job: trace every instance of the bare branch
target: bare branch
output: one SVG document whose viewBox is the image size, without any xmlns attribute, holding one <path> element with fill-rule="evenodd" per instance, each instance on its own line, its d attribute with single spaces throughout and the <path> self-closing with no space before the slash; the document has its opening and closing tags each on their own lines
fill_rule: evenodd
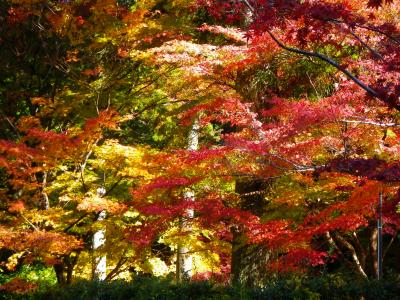
<svg viewBox="0 0 400 300">
<path fill-rule="evenodd" d="M 350 243 L 342 236 L 338 233 L 335 233 L 334 236 L 335 238 L 341 245 L 349 250 L 352 256 L 354 262 L 356 266 L 357 271 L 365 278 L 367 278 L 368 277 L 364 270 L 364 269 L 360 261 L 356 251 L 353 245 Z"/>
<path fill-rule="evenodd" d="M 367 44 L 357 35 L 349 28 L 348 29 L 349 33 L 356 39 L 361 43 L 361 45 L 368 49 L 374 56 L 382 60 L 384 60 L 383 56 L 374 49 L 372 48 Z"/>
<path fill-rule="evenodd" d="M 23 215 L 21 213 L 22 218 L 36 231 L 40 231 L 38 230 L 40 229 L 31 222 Z"/>
<path fill-rule="evenodd" d="M 88 146 L 88 151 L 84 159 L 84 160 L 80 166 L 79 170 L 80 174 L 80 179 L 82 183 L 83 188 L 85 191 L 85 193 L 88 189 L 84 180 L 84 174 L 88 160 L 93 152 L 93 149 L 90 149 L 90 151 Z M 97 145 L 100 140 L 98 137 L 90 147 L 93 147 Z"/>
<path fill-rule="evenodd" d="M 400 45 L 400 41 L 396 38 L 381 30 L 375 27 L 376 26 L 358 24 L 354 23 L 355 24 L 351 24 L 351 27 L 355 27 L 365 29 L 374 32 L 376 32 L 387 37 L 389 39 L 396 43 L 396 44 Z M 350 27 L 350 25 L 345 22 L 341 20 L 335 19 L 324 19 L 323 21 L 333 22 L 338 23 L 344 23 Z"/>
<path fill-rule="evenodd" d="M 87 216 L 90 214 L 88 213 L 86 213 L 84 214 L 68 226 L 62 231 L 67 232 L 73 227 Z"/>
<path fill-rule="evenodd" d="M 392 237 L 389 243 L 383 253 L 382 258 L 383 259 L 384 259 L 387 253 L 392 245 L 394 241 L 397 236 L 397 231 L 396 234 L 392 235 Z"/>
<path fill-rule="evenodd" d="M 112 279 L 122 271 L 121 268 L 128 260 L 128 257 L 126 257 L 126 253 L 128 252 L 128 248 L 125 248 L 122 253 L 115 267 L 111 270 L 107 276 L 106 275 L 105 281 L 109 281 Z"/>
<path fill-rule="evenodd" d="M 367 92 L 372 96 L 376 98 L 380 98 L 377 92 L 369 86 L 364 83 L 348 71 L 348 70 L 332 59 L 318 52 L 308 51 L 296 48 L 290 47 L 284 44 L 268 29 L 267 32 L 273 40 L 277 43 L 279 47 L 288 51 L 291 52 L 311 57 L 315 57 L 320 59 L 335 67 L 335 68 L 339 70 L 343 73 L 360 87 Z"/>
</svg>

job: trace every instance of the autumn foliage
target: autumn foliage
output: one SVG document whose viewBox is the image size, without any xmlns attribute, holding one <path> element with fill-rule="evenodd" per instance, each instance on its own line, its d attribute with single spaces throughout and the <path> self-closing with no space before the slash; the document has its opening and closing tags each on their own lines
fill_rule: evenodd
<svg viewBox="0 0 400 300">
<path fill-rule="evenodd" d="M 160 276 L 175 272 L 176 254 L 180 248 L 188 249 L 193 267 L 193 278 L 259 284 L 265 272 L 319 273 L 324 265 L 337 271 L 348 265 L 357 277 L 375 277 L 377 273 L 377 218 L 382 215 L 385 264 L 390 267 L 398 259 L 397 250 L 400 217 L 398 213 L 400 168 L 399 158 L 400 32 L 397 1 L 263 1 L 259 0 L 138 1 L 108 1 L 0 1 L 0 72 L 1 133 L 0 138 L 0 267 L 7 275 L 0 289 L 22 293 L 32 291 L 37 284 L 12 276 L 24 265 L 40 264 L 53 269 L 59 283 L 71 283 L 75 278 L 93 278 L 95 255 L 109 256 L 106 281 L 144 272 Z M 93 235 L 101 229 L 105 232 L 105 244 L 94 252 Z M 384 202 L 380 212 L 377 205 L 380 193 Z M 195 135 L 197 148 L 188 146 Z"/>
</svg>

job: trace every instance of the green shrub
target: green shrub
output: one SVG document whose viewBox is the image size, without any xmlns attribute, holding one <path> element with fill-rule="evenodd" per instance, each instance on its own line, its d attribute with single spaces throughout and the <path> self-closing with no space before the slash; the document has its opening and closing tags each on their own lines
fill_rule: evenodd
<svg viewBox="0 0 400 300">
<path fill-rule="evenodd" d="M 21 299 L 40 300 L 125 300 L 133 299 L 137 300 L 202 299 L 220 299 L 224 300 L 233 299 L 243 300 L 250 299 L 275 299 L 279 300 L 294 299 L 344 299 L 374 299 L 400 299 L 400 281 L 394 277 L 379 281 L 373 280 L 360 280 L 353 277 L 335 274 L 331 274 L 321 277 L 290 277 L 271 280 L 265 287 L 252 289 L 240 286 L 221 285 L 206 281 L 200 282 L 186 282 L 178 284 L 169 279 L 138 277 L 129 282 L 116 280 L 111 282 L 79 281 L 67 286 L 55 286 L 39 290 L 35 294 L 22 296 L 14 295 L 4 295 L 0 299 L 10 299 L 17 300 Z"/>
</svg>

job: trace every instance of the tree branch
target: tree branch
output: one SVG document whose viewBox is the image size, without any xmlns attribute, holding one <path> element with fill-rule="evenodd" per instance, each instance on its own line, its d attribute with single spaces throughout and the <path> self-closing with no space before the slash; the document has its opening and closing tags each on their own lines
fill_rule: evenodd
<svg viewBox="0 0 400 300">
<path fill-rule="evenodd" d="M 31 222 L 22 214 L 21 213 L 22 218 L 36 231 L 40 231 L 38 227 L 36 226 Z"/>
<path fill-rule="evenodd" d="M 339 23 L 344 23 L 350 27 L 356 27 L 379 33 L 385 36 L 389 39 L 396 43 L 396 44 L 400 45 L 400 41 L 394 37 L 383 31 L 379 29 L 374 26 L 358 24 L 355 23 L 350 25 L 343 21 L 336 19 L 324 19 L 324 21 Z"/>
<path fill-rule="evenodd" d="M 329 57 L 317 52 L 308 51 L 296 48 L 290 47 L 284 44 L 269 30 L 266 31 L 270 36 L 277 44 L 281 48 L 291 52 L 311 57 L 315 57 L 320 59 L 333 66 L 339 70 L 343 73 L 360 87 L 367 92 L 372 96 L 376 98 L 380 98 L 379 97 L 378 93 L 373 89 L 364 83 L 352 74 L 345 68 Z"/>
<path fill-rule="evenodd" d="M 117 185 L 125 178 L 122 176 L 107 189 L 106 188 L 106 193 L 101 197 L 104 197 L 110 194 L 110 193 L 113 189 L 117 187 Z"/>
<path fill-rule="evenodd" d="M 375 57 L 380 59 L 383 60 L 384 60 L 383 56 L 374 49 L 372 48 L 367 44 L 357 35 L 349 28 L 348 29 L 350 34 L 357 40 L 361 43 L 361 45 L 368 49 Z"/>
<path fill-rule="evenodd" d="M 119 273 L 122 271 L 120 270 L 124 263 L 125 264 L 128 260 L 128 259 L 125 255 L 127 252 L 127 248 L 125 248 L 118 261 L 116 265 L 108 274 L 105 279 L 105 281 L 109 281 Z"/>
<path fill-rule="evenodd" d="M 393 243 L 397 235 L 397 231 L 396 234 L 393 235 L 389 243 L 383 253 L 382 258 L 383 259 L 384 259 L 386 255 Z"/>
<path fill-rule="evenodd" d="M 354 262 L 356 266 L 356 269 L 362 277 L 367 278 L 368 278 L 367 274 L 366 274 L 362 265 L 359 259 L 356 251 L 352 244 L 347 241 L 347 240 L 338 233 L 337 233 L 335 234 L 334 235 L 335 239 L 343 246 L 349 250 L 352 256 Z"/>
<path fill-rule="evenodd" d="M 86 213 L 80 217 L 75 221 L 64 229 L 63 232 L 67 232 L 73 227 L 87 216 L 90 214 L 88 213 Z"/>
</svg>

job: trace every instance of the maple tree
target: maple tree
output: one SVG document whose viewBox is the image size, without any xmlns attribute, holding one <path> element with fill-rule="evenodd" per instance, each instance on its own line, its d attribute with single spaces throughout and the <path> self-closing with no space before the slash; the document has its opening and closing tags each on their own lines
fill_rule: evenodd
<svg viewBox="0 0 400 300">
<path fill-rule="evenodd" d="M 358 9 L 358 4 L 329 2 L 323 3 L 287 1 L 261 2 L 254 1 L 220 2 L 202 2 L 210 7 L 210 13 L 219 18 L 225 13 L 229 21 L 237 22 L 250 16 L 252 22 L 249 35 L 258 46 L 266 44 L 273 47 L 310 58 L 312 63 L 319 64 L 313 58 L 318 59 L 332 66 L 338 72 L 331 74 L 335 79 L 330 83 L 334 88 L 332 95 L 316 101 L 299 101 L 287 100 L 283 98 L 296 96 L 296 91 L 289 90 L 292 94 L 283 94 L 266 83 L 266 92 L 254 100 L 261 116 L 267 117 L 266 131 L 262 136 L 264 140 L 246 144 L 253 152 L 269 156 L 270 164 L 293 173 L 312 173 L 312 180 L 307 179 L 307 184 L 318 181 L 320 173 L 326 171 L 342 172 L 377 180 L 392 184 L 396 181 L 395 168 L 388 166 L 395 161 L 395 157 L 386 157 L 378 144 L 387 139 L 388 127 L 396 127 L 396 104 L 398 93 L 395 88 L 397 72 L 387 58 L 396 56 L 396 44 L 397 30 L 391 17 L 374 18 L 372 14 L 381 14 L 385 16 L 397 6 L 387 5 L 379 11 Z M 383 188 L 375 185 L 370 196 L 355 194 L 359 197 L 369 199 L 369 205 L 358 203 L 361 207 L 373 209 L 362 211 L 364 217 L 360 218 L 360 212 L 355 209 L 355 202 L 368 200 L 350 197 L 348 202 L 337 204 L 341 206 L 352 205 L 348 211 L 355 215 L 347 215 L 334 205 L 327 210 L 328 214 L 337 213 L 339 218 L 335 218 L 331 228 L 325 224 L 322 231 L 314 227 L 311 235 L 299 230 L 304 241 L 330 230 L 348 232 L 368 225 L 373 219 L 378 191 Z M 351 252 L 357 268 L 362 275 L 366 277 L 365 266 L 366 256 L 373 261 L 374 251 L 367 255 L 356 235 L 352 239 L 353 245 L 341 236 L 337 236 L 337 244 L 330 244 L 339 251 L 338 244 Z M 295 239 L 288 223 L 268 240 L 287 234 L 290 244 Z M 315 86 L 310 75 L 306 73 L 309 86 L 314 89 L 314 97 L 321 98 L 321 94 Z M 377 170 L 379 163 L 374 162 L 378 156 L 390 161 L 388 165 L 382 162 L 386 170 Z M 366 131 L 360 128 L 363 124 L 378 128 L 368 132 L 368 142 L 366 142 Z M 276 70 L 276 76 L 281 80 L 286 77 L 283 68 Z M 267 61 L 261 68 L 271 69 L 275 66 Z M 332 57 L 332 51 L 341 52 L 340 56 Z M 366 181 L 361 180 L 362 189 L 367 189 Z M 375 260 L 371 274 L 376 274 L 376 262 Z M 376 231 L 372 230 L 371 240 L 376 239 Z M 303 261 L 298 251 L 297 258 L 291 261 Z M 359 87 L 368 92 L 366 96 L 360 93 Z M 343 131 L 338 137 L 333 137 L 334 132 Z M 371 241 L 370 249 L 374 250 L 375 241 Z M 384 103 L 369 99 L 371 95 Z M 292 196 L 297 203 L 291 204 L 298 206 L 300 200 Z M 260 237 L 261 232 L 258 228 L 255 235 Z M 295 83 L 301 83 L 304 79 L 296 79 Z M 347 193 L 354 189 L 347 185 Z M 389 71 L 392 75 L 390 81 L 387 76 Z M 363 167 L 368 170 L 361 174 Z M 389 220 L 387 227 L 393 226 Z M 361 264 L 358 255 L 363 257 Z M 307 259 L 307 252 L 302 253 Z M 281 123 L 276 127 L 279 118 Z M 328 237 L 329 243 L 334 240 Z M 304 195 L 296 195 L 301 199 Z M 369 3 L 370 7 L 377 4 Z M 354 222 L 352 229 L 351 217 Z M 351 80 L 345 80 L 344 75 Z"/>
<path fill-rule="evenodd" d="M 121 32 L 108 36 L 101 27 L 96 29 L 96 19 L 100 17 L 102 26 L 108 24 L 110 29 L 121 22 L 115 12 L 123 13 L 123 8 L 116 6 L 114 2 L 82 3 L 15 2 L 11 4 L 3 1 L 1 6 L 5 6 L 2 30 L 2 43 L 12 46 L 15 36 L 19 39 L 15 46 L 3 48 L 3 58 L 17 57 L 4 65 L 2 108 L 9 110 L 3 112 L 4 132 L 9 141 L 2 140 L 2 163 L 4 182 L 2 197 L 6 215 L 8 210 L 12 215 L 6 218 L 10 236 L 31 237 L 33 242 L 26 247 L 14 245 L 13 239 L 2 241 L 2 248 L 16 252 L 9 260 L 20 266 L 24 256 L 41 260 L 40 253 L 46 254 L 45 262 L 54 266 L 59 282 L 70 282 L 74 267 L 83 248 L 83 240 L 91 236 L 90 220 L 99 207 L 104 208 L 109 207 L 110 212 L 121 211 L 117 204 L 105 199 L 91 199 L 90 190 L 101 175 L 93 171 L 88 177 L 85 173 L 88 160 L 100 142 L 104 140 L 103 129 L 116 130 L 115 113 L 108 109 L 111 99 L 117 102 L 126 98 L 123 91 L 139 87 L 146 80 L 139 77 L 147 72 L 135 71 L 137 85 L 132 85 L 131 80 L 123 82 L 132 75 L 128 70 L 135 70 L 141 65 L 128 58 L 123 49 L 112 45 Z M 120 169 L 124 155 L 120 156 L 114 154 L 114 173 L 109 179 L 113 188 L 131 174 L 137 174 L 131 169 L 128 174 Z M 88 32 L 102 32 L 103 36 L 94 34 L 89 42 L 85 37 Z M 105 64 L 111 57 L 113 64 L 98 66 L 99 59 Z M 125 28 L 134 29 L 136 24 L 129 21 Z M 13 231 L 21 226 L 25 232 Z M 94 165 L 99 169 L 106 169 L 100 164 Z M 113 87 L 118 80 L 119 91 Z M 103 57 L 94 54 L 101 50 Z M 107 88 L 117 95 L 106 93 Z M 42 249 L 51 245 L 54 250 Z M 58 247 L 65 248 L 63 252 L 57 251 Z M 44 235 L 35 238 L 36 232 Z M 124 64 L 124 73 L 119 72 Z M 76 231 L 78 223 L 82 229 Z M 86 248 L 91 247 L 86 240 Z M 47 75 L 51 80 L 46 82 Z M 14 269 L 9 265 L 8 270 Z M 50 44 L 50 48 L 43 45 Z"/>
<path fill-rule="evenodd" d="M 258 124 L 252 126 L 253 136 L 246 132 L 225 135 L 224 144 L 266 158 L 263 174 L 254 173 L 254 169 L 247 169 L 247 174 L 267 179 L 280 174 L 301 172 L 308 175 L 307 183 L 317 182 L 321 172 L 349 173 L 355 177 L 344 187 L 332 183 L 339 204 L 329 206 L 329 201 L 316 206 L 324 213 L 334 213 L 330 226 L 325 224 L 322 228 L 302 225 L 303 230 L 290 230 L 292 222 L 284 223 L 282 229 L 271 235 L 268 240 L 287 235 L 278 245 L 284 252 L 297 245 L 290 246 L 297 235 L 302 237 L 297 249 L 288 252 L 287 259 L 294 253 L 297 258 L 291 261 L 305 261 L 310 254 L 310 265 L 322 264 L 327 252 L 300 251 L 306 244 L 311 245 L 312 238 L 326 234 L 332 250 L 339 251 L 343 248 L 352 254 L 351 260 L 361 275 L 366 276 L 366 258 L 373 261 L 371 274 L 376 274 L 376 261 L 374 254 L 377 233 L 373 228 L 378 192 L 384 188 L 374 184 L 370 197 L 366 194 L 350 193 L 357 185 L 368 190 L 368 184 L 365 180 L 376 180 L 392 185 L 396 180 L 395 158 L 384 154 L 388 147 L 396 147 L 396 143 L 382 147 L 388 132 L 395 139 L 395 129 L 386 129 L 396 127 L 396 90 L 395 86 L 396 70 L 382 58 L 392 53 L 392 47 L 398 32 L 387 23 L 377 25 L 374 21 L 383 22 L 375 17 L 369 24 L 364 11 L 359 10 L 347 3 L 342 5 L 346 10 L 340 9 L 342 4 L 297 2 L 252 3 L 215 1 L 202 3 L 211 6 L 210 13 L 220 19 L 222 12 L 226 12 L 228 20 L 238 22 L 246 13 L 239 15 L 239 11 L 250 10 L 254 18 L 249 35 L 255 47 L 249 50 L 249 58 L 236 61 L 227 68 L 218 67 L 210 74 L 217 83 L 235 90 L 243 100 L 251 101 L 258 110 L 260 120 L 264 117 L 265 125 L 260 125 L 253 119 L 246 124 Z M 277 90 L 268 82 L 263 82 L 265 86 L 255 95 L 249 94 L 248 85 L 254 70 L 276 67 L 270 58 L 278 59 L 283 54 L 280 49 L 323 60 L 334 68 L 312 69 L 317 79 L 324 78 L 326 85 L 332 85 L 328 90 L 319 93 L 309 74 L 300 73 L 291 83 L 299 83 L 300 91 L 318 99 L 313 101 L 308 100 L 292 101 L 301 96 L 295 89 Z M 364 227 L 371 229 L 371 253 L 367 254 L 355 231 Z M 153 187 L 167 189 L 193 183 L 183 178 L 177 182 L 173 180 Z M 290 31 L 283 42 L 310 48 L 303 50 L 287 46 L 274 35 L 280 30 Z M 285 64 L 269 76 L 280 78 L 279 89 L 285 84 Z M 223 121 L 244 127 L 235 107 L 234 115 L 226 116 Z M 254 236 L 257 241 L 262 235 L 262 231 L 274 230 L 268 228 L 277 224 L 273 222 L 256 229 Z M 346 63 L 347 67 L 332 60 L 329 55 L 342 51 L 337 58 Z M 394 82 L 387 86 L 383 83 L 387 78 L 388 69 L 393 73 Z M 337 22 L 349 23 L 350 31 L 335 27 Z M 314 21 L 315 32 L 309 34 L 304 28 Z M 368 31 L 363 34 L 350 30 L 358 26 Z M 300 206 L 305 196 L 297 194 L 296 206 Z M 208 106 L 202 105 L 190 111 L 195 112 L 207 110 Z M 353 231 L 351 242 L 341 235 Z M 311 46 L 321 49 L 328 54 L 310 51 Z M 396 221 L 387 221 L 387 228 L 393 225 L 396 232 Z M 388 199 L 395 196 L 395 187 L 388 195 Z M 388 163 L 374 161 L 378 157 L 384 158 Z M 304 16 L 308 13 L 311 17 L 304 25 Z M 356 203 L 366 209 L 361 211 L 356 210 Z M 331 231 L 337 235 L 336 242 L 330 236 Z M 395 8 L 387 6 L 383 15 Z M 394 208 L 397 200 L 388 200 Z M 214 31 L 222 33 L 221 27 L 215 27 Z M 311 92 L 304 91 L 304 85 L 308 85 Z M 314 205 L 307 200 L 305 207 Z M 248 224 L 250 232 L 254 229 L 252 224 Z M 299 57 L 292 57 L 292 61 L 299 61 Z M 375 71 L 382 69 L 386 70 L 383 74 Z M 370 46 L 362 41 L 373 41 Z M 376 58 L 377 54 L 382 56 L 381 61 Z M 338 208 L 348 205 L 351 209 Z M 264 16 L 264 8 L 270 16 Z M 363 74 L 358 77 L 351 72 Z M 341 74 L 346 75 L 351 80 L 347 80 Z M 326 74 L 334 78 L 327 80 Z M 357 63 L 351 62 L 355 56 Z M 237 139 L 244 134 L 245 139 Z M 287 96 L 296 98 L 286 100 Z M 379 166 L 388 170 L 379 170 Z M 383 32 L 382 28 L 391 29 Z M 184 166 L 185 173 L 189 166 Z M 309 62 L 318 65 L 314 60 Z M 377 32 L 382 36 L 378 39 Z M 267 51 L 266 57 L 261 56 Z M 225 106 L 228 101 L 223 99 Z M 381 101 L 375 101 L 371 96 Z M 360 169 L 366 169 L 362 174 Z M 273 243 L 267 246 L 273 248 Z"/>
<path fill-rule="evenodd" d="M 242 1 L 65 1 L 22 1 L 1 1 L 0 58 L 2 75 L 0 82 L 2 127 L 0 145 L 1 210 L 0 247 L 5 254 L 0 267 L 10 274 L 22 265 L 38 263 L 54 267 L 58 283 L 71 283 L 74 277 L 96 278 L 96 257 L 107 257 L 107 267 L 100 277 L 109 280 L 138 272 L 160 275 L 175 272 L 178 280 L 182 279 L 181 265 L 192 264 L 193 279 L 208 278 L 250 284 L 263 284 L 265 270 L 303 272 L 337 261 L 350 267 L 362 277 L 373 277 L 377 272 L 377 208 L 379 192 L 384 194 L 383 210 L 385 258 L 392 256 L 391 247 L 396 246 L 400 221 L 397 211 L 399 199 L 398 125 L 399 95 L 398 75 L 399 43 L 397 1 Z M 35 286 L 17 278 L 0 287 L 18 292 L 32 290 Z M 96 232 L 105 237 L 104 242 L 95 245 Z"/>
</svg>

